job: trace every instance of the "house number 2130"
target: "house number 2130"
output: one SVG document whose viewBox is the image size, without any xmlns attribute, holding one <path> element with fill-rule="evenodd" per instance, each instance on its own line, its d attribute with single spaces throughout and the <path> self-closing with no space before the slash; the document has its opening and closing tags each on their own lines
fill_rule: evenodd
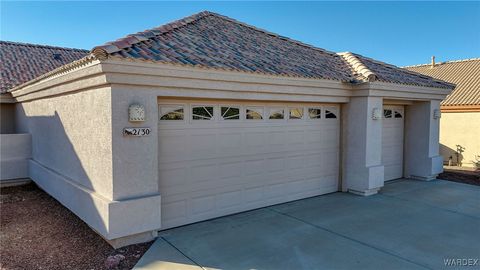
<svg viewBox="0 0 480 270">
<path fill-rule="evenodd" d="M 124 128 L 123 133 L 124 136 L 147 136 L 151 133 L 151 129 L 149 128 Z"/>
</svg>

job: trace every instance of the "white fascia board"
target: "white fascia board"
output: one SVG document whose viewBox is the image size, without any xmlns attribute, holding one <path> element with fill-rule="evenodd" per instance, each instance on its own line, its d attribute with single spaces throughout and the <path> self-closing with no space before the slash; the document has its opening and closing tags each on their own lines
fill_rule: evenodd
<svg viewBox="0 0 480 270">
<path fill-rule="evenodd" d="M 357 86 L 356 89 L 352 91 L 352 96 L 368 96 L 381 97 L 389 99 L 410 100 L 442 100 L 453 90 L 449 89 L 437 88 L 408 85 L 398 84 L 379 82 L 374 82 L 372 83 L 368 83 Z"/>
<path fill-rule="evenodd" d="M 106 74 L 108 83 L 112 85 L 121 85 L 152 90 L 165 88 L 192 91 L 196 90 L 241 93 L 301 96 L 322 96 L 326 98 L 340 98 L 345 103 L 351 94 L 351 85 L 338 81 L 282 76 L 277 76 L 262 74 L 256 74 L 244 72 L 230 71 L 156 63 L 112 60 L 108 60 L 102 64 L 103 69 Z M 225 96 L 225 92 L 221 95 Z"/>
<path fill-rule="evenodd" d="M 46 97 L 54 95 L 59 95 L 74 91 L 77 91 L 107 84 L 99 61 L 94 61 L 73 69 L 41 79 L 37 81 L 33 80 L 17 87 L 10 91 L 13 97 L 18 101 L 27 101 L 33 99 Z"/>
</svg>

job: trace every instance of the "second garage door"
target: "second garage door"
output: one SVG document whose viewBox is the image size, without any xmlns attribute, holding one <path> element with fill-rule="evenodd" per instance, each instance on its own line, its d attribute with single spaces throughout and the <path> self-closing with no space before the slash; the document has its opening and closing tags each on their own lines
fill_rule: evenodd
<svg viewBox="0 0 480 270">
<path fill-rule="evenodd" d="M 338 191 L 339 154 L 339 107 L 335 105 L 309 104 L 272 104 L 216 102 L 199 100 L 185 101 L 172 101 L 159 101 L 159 184 L 162 197 L 162 229 L 169 228 L 234 213 L 298 199 Z"/>
<path fill-rule="evenodd" d="M 403 175 L 403 159 L 404 125 L 404 110 L 403 106 L 384 106 L 383 132 L 382 133 L 382 159 L 385 173 L 384 178 L 385 181 L 401 178 Z"/>
</svg>

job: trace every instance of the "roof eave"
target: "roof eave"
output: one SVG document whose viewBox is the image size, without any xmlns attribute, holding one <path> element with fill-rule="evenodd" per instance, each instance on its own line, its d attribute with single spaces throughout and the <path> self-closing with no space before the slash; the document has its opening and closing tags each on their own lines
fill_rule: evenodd
<svg viewBox="0 0 480 270">
<path fill-rule="evenodd" d="M 16 86 L 6 91 L 9 93 L 14 92 L 23 88 L 41 81 L 55 76 L 60 75 L 63 73 L 67 73 L 77 68 L 88 64 L 96 60 L 99 60 L 95 55 L 91 54 L 80 59 L 59 67 L 55 69 L 37 77 L 31 80 Z"/>
</svg>

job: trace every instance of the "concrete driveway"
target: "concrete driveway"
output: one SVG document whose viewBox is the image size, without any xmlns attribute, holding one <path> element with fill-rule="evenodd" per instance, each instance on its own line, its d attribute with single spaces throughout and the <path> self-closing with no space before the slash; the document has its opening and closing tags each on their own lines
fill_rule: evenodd
<svg viewBox="0 0 480 270">
<path fill-rule="evenodd" d="M 480 269 L 480 187 L 439 180 L 428 182 L 401 180 L 386 185 L 378 195 L 362 197 L 346 193 L 334 193 L 274 206 L 177 228 L 161 232 L 159 238 L 141 259 L 134 269 L 357 269 L 456 269 L 460 267 L 444 265 L 446 259 L 472 259 L 454 262 L 473 264 L 463 269 Z"/>
</svg>

